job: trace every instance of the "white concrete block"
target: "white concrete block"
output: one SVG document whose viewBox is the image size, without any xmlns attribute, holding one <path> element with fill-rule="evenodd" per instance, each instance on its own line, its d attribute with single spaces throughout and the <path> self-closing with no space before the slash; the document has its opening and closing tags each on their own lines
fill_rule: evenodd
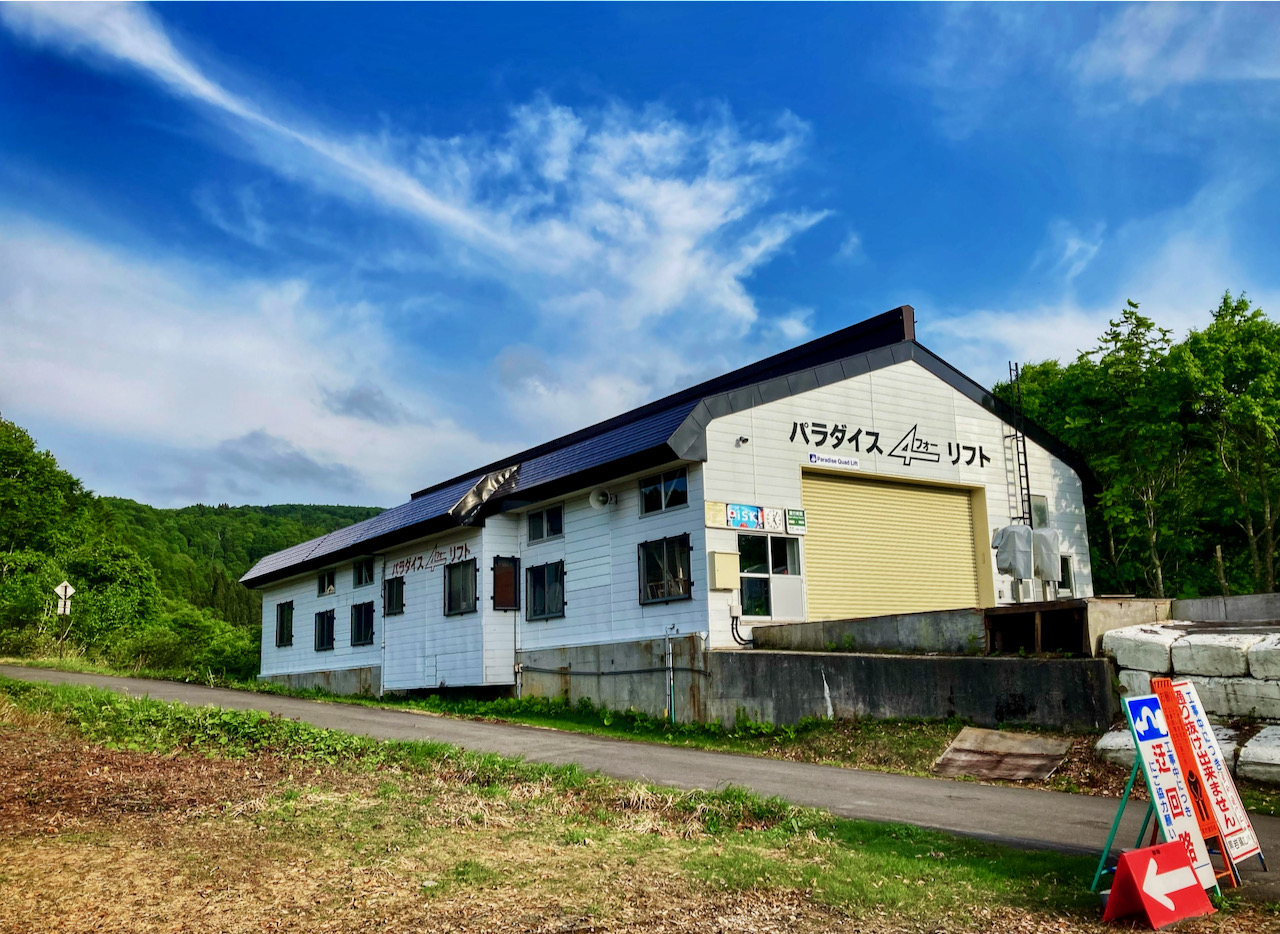
<svg viewBox="0 0 1280 934">
<path fill-rule="evenodd" d="M 1239 744 L 1239 731 L 1225 725 L 1213 724 L 1212 729 L 1222 753 L 1233 775 L 1235 771 L 1235 762 Z"/>
<path fill-rule="evenodd" d="M 1136 751 L 1131 733 L 1127 728 L 1112 730 L 1103 735 L 1095 745 L 1095 752 L 1102 759 L 1131 768 L 1136 755 Z"/>
<path fill-rule="evenodd" d="M 1265 636 L 1248 649 L 1249 672 L 1252 677 L 1262 679 L 1280 680 L 1280 633 Z"/>
<path fill-rule="evenodd" d="M 1241 777 L 1260 781 L 1280 783 L 1280 726 L 1267 726 L 1245 744 L 1239 755 L 1237 773 Z"/>
<path fill-rule="evenodd" d="M 1261 640 L 1262 636 L 1231 633 L 1192 633 L 1177 641 L 1171 648 L 1171 660 L 1175 672 L 1179 674 L 1197 674 L 1210 676 L 1229 677 L 1246 676 L 1249 672 L 1247 651 L 1255 644 Z"/>
<path fill-rule="evenodd" d="M 1118 678 L 1122 688 L 1122 696 L 1133 696 L 1151 694 L 1150 685 L 1151 672 L 1131 669 L 1119 669 Z"/>
<path fill-rule="evenodd" d="M 1250 678 L 1221 679 L 1226 693 L 1230 715 L 1243 717 L 1252 716 L 1268 720 L 1280 720 L 1280 681 L 1265 680 Z M 1208 711 L 1208 702 L 1203 700 Z"/>
<path fill-rule="evenodd" d="M 1200 676 L 1190 676 L 1185 679 L 1194 686 L 1204 708 L 1207 714 L 1222 717 L 1227 717 L 1233 715 L 1226 687 L 1229 679 Z"/>
<path fill-rule="evenodd" d="M 1118 667 L 1126 669 L 1137 669 L 1165 675 L 1171 671 L 1171 647 L 1183 636 L 1182 632 L 1157 626 L 1136 626 L 1109 631 L 1102 636 L 1103 652 L 1115 659 Z"/>
</svg>

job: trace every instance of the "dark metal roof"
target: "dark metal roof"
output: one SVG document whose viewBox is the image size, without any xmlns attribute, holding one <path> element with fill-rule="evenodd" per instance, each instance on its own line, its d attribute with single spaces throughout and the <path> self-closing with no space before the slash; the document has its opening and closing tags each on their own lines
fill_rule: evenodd
<svg viewBox="0 0 1280 934">
<path fill-rule="evenodd" d="M 460 526 L 450 511 L 488 475 L 518 465 L 518 469 L 478 509 L 469 511 L 469 522 L 506 509 L 554 497 L 677 460 L 706 460 L 705 428 L 711 419 L 907 360 L 915 360 L 955 388 L 1012 425 L 1016 414 L 984 389 L 914 341 L 914 312 L 910 305 L 901 307 L 573 433 L 415 493 L 410 501 L 372 518 L 261 559 L 240 581 L 256 587 Z M 1025 433 L 1074 468 L 1088 486 L 1093 478 L 1076 456 L 1045 432 L 1027 422 Z"/>
</svg>

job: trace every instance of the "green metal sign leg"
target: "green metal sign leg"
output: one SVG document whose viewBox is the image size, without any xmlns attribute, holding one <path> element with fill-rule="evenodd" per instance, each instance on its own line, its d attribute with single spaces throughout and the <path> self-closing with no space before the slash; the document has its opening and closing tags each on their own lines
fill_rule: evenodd
<svg viewBox="0 0 1280 934">
<path fill-rule="evenodd" d="M 1117 810 L 1115 818 L 1101 856 L 1090 891 L 1097 892 L 1099 883 L 1102 876 L 1124 812 L 1140 768 L 1140 762 L 1139 757 L 1135 756 L 1135 761 Z M 1147 819 L 1144 819 L 1143 832 L 1145 832 Z M 1149 818 L 1151 811 L 1149 807 L 1147 817 Z"/>
</svg>

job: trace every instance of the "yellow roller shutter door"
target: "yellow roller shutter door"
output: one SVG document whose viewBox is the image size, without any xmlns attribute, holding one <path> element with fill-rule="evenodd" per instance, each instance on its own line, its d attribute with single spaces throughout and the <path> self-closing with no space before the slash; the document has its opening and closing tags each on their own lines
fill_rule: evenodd
<svg viewBox="0 0 1280 934">
<path fill-rule="evenodd" d="M 968 491 L 804 473 L 803 496 L 807 517 L 805 556 L 809 619 L 817 621 L 978 606 L 979 596 L 971 496 Z"/>
</svg>

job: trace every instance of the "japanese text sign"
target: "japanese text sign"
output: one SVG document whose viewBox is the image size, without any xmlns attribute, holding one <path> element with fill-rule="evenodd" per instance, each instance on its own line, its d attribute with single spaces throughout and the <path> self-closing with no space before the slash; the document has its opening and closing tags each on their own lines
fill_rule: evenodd
<svg viewBox="0 0 1280 934">
<path fill-rule="evenodd" d="M 1157 822 L 1163 839 L 1171 843 L 1181 843 L 1204 889 L 1214 888 L 1218 882 L 1194 813 L 1183 774 L 1159 699 L 1153 694 L 1124 698 L 1124 706 L 1149 791 Z"/>
</svg>

